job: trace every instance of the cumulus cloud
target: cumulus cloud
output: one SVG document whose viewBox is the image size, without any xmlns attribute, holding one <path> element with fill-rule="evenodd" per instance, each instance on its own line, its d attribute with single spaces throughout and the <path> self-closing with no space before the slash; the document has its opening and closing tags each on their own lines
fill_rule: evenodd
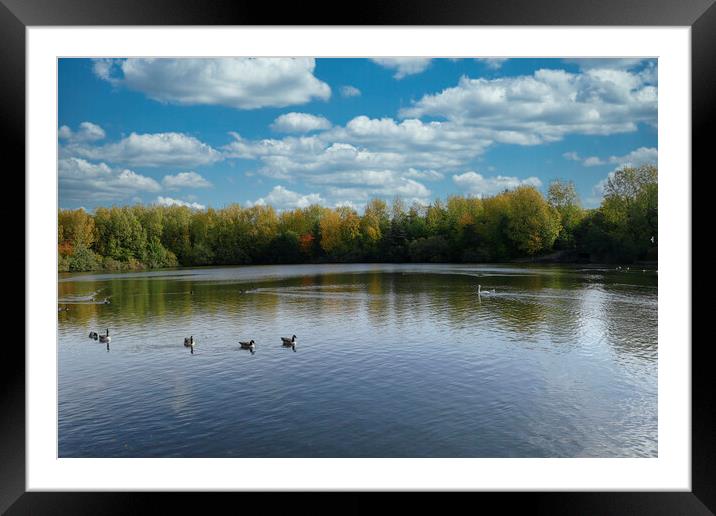
<svg viewBox="0 0 716 516">
<path fill-rule="evenodd" d="M 193 188 L 207 188 L 212 186 L 211 183 L 199 174 L 190 170 L 189 172 L 181 172 L 175 175 L 165 175 L 162 182 L 168 189 Z"/>
<path fill-rule="evenodd" d="M 138 134 L 134 132 L 117 142 L 96 146 L 78 143 L 66 145 L 62 150 L 64 154 L 92 160 L 98 160 L 130 166 L 194 166 L 211 164 L 222 159 L 221 153 L 192 136 L 181 133 L 170 132 L 166 133 Z"/>
<path fill-rule="evenodd" d="M 474 171 L 469 171 L 462 174 L 454 175 L 453 180 L 456 185 L 468 193 L 479 197 L 493 195 L 501 192 L 505 190 L 513 189 L 524 185 L 538 187 L 542 186 L 540 179 L 534 176 L 523 179 L 511 176 L 502 176 L 486 177 Z"/>
<path fill-rule="evenodd" d="M 585 199 L 585 207 L 598 207 L 603 198 L 606 185 L 609 179 L 613 177 L 617 171 L 625 167 L 636 167 L 644 165 L 658 165 L 658 153 L 656 148 L 641 147 L 621 156 L 612 156 L 608 158 L 607 162 L 617 166 L 607 174 L 607 176 L 595 184 L 591 191 L 591 195 Z"/>
<path fill-rule="evenodd" d="M 500 69 L 504 63 L 509 59 L 507 58 L 477 58 L 476 60 L 483 63 L 487 68 L 494 70 Z"/>
<path fill-rule="evenodd" d="M 658 152 L 657 148 L 640 147 L 623 156 L 611 156 L 608 162 L 622 166 L 633 166 L 635 167 L 647 164 L 658 164 Z"/>
<path fill-rule="evenodd" d="M 462 126 L 483 128 L 485 137 L 492 136 L 495 141 L 527 145 L 558 141 L 568 134 L 605 135 L 636 131 L 639 123 L 657 124 L 657 87 L 645 75 L 617 69 L 591 69 L 577 75 L 561 70 L 542 69 L 529 76 L 504 77 L 493 79 L 461 77 L 457 86 L 445 89 L 439 93 L 426 95 L 399 113 L 404 118 L 429 116 L 442 118 Z"/>
<path fill-rule="evenodd" d="M 390 69 L 395 70 L 394 78 L 399 80 L 409 75 L 419 74 L 420 73 L 427 69 L 431 62 L 431 58 L 415 57 L 403 57 L 401 58 L 373 58 L 372 61 L 381 66 Z"/>
<path fill-rule="evenodd" d="M 275 119 L 271 126 L 274 131 L 289 133 L 304 133 L 314 131 L 329 129 L 331 125 L 330 121 L 323 117 L 304 113 L 292 112 L 281 115 Z"/>
<path fill-rule="evenodd" d="M 604 163 L 601 159 L 595 156 L 591 156 L 586 158 L 583 160 L 583 165 L 587 167 L 589 167 L 603 165 Z"/>
<path fill-rule="evenodd" d="M 279 184 L 273 188 L 269 194 L 264 197 L 260 198 L 253 202 L 249 201 L 248 206 L 259 205 L 270 205 L 277 209 L 284 209 L 305 208 L 313 204 L 325 204 L 324 199 L 317 193 L 313 193 L 305 195 L 289 190 Z"/>
<path fill-rule="evenodd" d="M 105 138 L 105 132 L 100 126 L 90 122 L 85 121 L 80 124 L 79 128 L 76 132 L 66 125 L 61 126 L 58 131 L 58 137 L 62 140 L 69 142 L 86 142 L 100 140 Z"/>
<path fill-rule="evenodd" d="M 162 206 L 183 206 L 198 210 L 202 210 L 206 209 L 206 206 L 195 202 L 188 202 L 177 199 L 162 196 L 158 196 L 156 200 L 155 199 L 155 204 Z"/>
<path fill-rule="evenodd" d="M 130 199 L 139 192 L 155 192 L 161 190 L 159 183 L 155 180 L 149 177 L 141 175 L 129 169 L 114 169 L 105 163 L 92 163 L 82 159 L 70 157 L 59 159 L 58 167 L 59 191 L 64 200 L 79 201 L 110 201 Z"/>
<path fill-rule="evenodd" d="M 603 69 L 628 70 L 640 66 L 645 60 L 642 58 L 570 58 L 562 60 L 565 62 L 578 65 L 582 70 Z"/>
<path fill-rule="evenodd" d="M 341 96 L 348 98 L 353 97 L 357 97 L 361 95 L 361 91 L 357 88 L 351 85 L 345 85 L 340 88 L 340 92 Z"/>
<path fill-rule="evenodd" d="M 596 156 L 582 157 L 576 152 L 567 152 L 563 154 L 563 157 L 568 160 L 581 162 L 584 167 L 599 166 L 613 164 L 621 166 L 639 166 L 645 164 L 657 164 L 658 160 L 658 152 L 656 148 L 641 147 L 621 156 L 611 156 L 607 158 L 600 158 Z"/>
<path fill-rule="evenodd" d="M 221 105 L 239 109 L 255 109 L 265 107 L 281 107 L 302 104 L 315 100 L 327 100 L 331 94 L 330 86 L 314 77 L 315 60 L 311 58 L 242 58 L 184 58 L 174 59 L 166 58 L 109 60 L 103 59 L 94 61 L 94 73 L 100 78 L 116 86 L 138 91 L 159 102 L 184 105 Z"/>
</svg>

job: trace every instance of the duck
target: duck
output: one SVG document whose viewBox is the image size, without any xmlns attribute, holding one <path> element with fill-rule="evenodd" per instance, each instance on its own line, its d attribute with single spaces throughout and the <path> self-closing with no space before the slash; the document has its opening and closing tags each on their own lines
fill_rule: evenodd
<svg viewBox="0 0 716 516">
<path fill-rule="evenodd" d="M 477 291 L 478 295 L 485 294 L 493 294 L 495 293 L 495 289 L 482 291 L 481 289 L 481 285 L 479 283 L 478 285 L 478 289 Z"/>
<path fill-rule="evenodd" d="M 291 338 L 285 337 L 281 337 L 282 343 L 285 346 L 294 346 L 296 342 L 296 335 L 294 334 Z"/>
<path fill-rule="evenodd" d="M 91 339 L 98 340 L 98 333 L 93 331 L 91 332 L 90 332 L 88 337 Z"/>
<path fill-rule="evenodd" d="M 254 340 L 249 340 L 251 341 L 240 341 L 239 343 L 242 349 L 249 349 L 253 348 L 255 344 Z"/>
<path fill-rule="evenodd" d="M 185 337 L 184 340 L 184 346 L 187 347 L 191 347 L 193 348 L 196 343 L 196 342 L 193 336 L 189 336 L 191 337 Z"/>
<path fill-rule="evenodd" d="M 106 332 L 106 334 L 104 335 L 99 335 L 98 337 L 100 342 L 108 343 L 111 341 L 111 337 L 109 335 L 109 331 L 107 327 Z"/>
</svg>

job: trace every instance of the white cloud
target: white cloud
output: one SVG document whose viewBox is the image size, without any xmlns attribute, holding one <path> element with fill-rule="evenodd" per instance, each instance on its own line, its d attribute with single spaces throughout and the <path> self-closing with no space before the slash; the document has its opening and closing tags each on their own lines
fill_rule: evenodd
<svg viewBox="0 0 716 516">
<path fill-rule="evenodd" d="M 484 137 L 507 143 L 528 145 L 559 140 L 568 134 L 583 134 L 604 135 L 636 131 L 639 123 L 656 124 L 657 106 L 657 87 L 643 75 L 615 69 L 592 69 L 576 75 L 565 71 L 541 69 L 529 76 L 506 77 L 493 79 L 462 77 L 457 86 L 446 89 L 438 93 L 425 95 L 411 107 L 401 110 L 401 116 L 405 118 L 426 116 L 441 117 L 462 126 L 484 129 Z"/>
<path fill-rule="evenodd" d="M 431 62 L 431 58 L 413 57 L 405 57 L 403 58 L 373 58 L 372 61 L 381 66 L 386 68 L 395 70 L 394 78 L 399 80 L 409 75 L 419 74 L 420 73 L 427 69 Z"/>
<path fill-rule="evenodd" d="M 639 166 L 647 164 L 658 164 L 658 152 L 657 148 L 640 147 L 623 156 L 611 156 L 608 162 L 622 166 Z"/>
<path fill-rule="evenodd" d="M 207 188 L 212 186 L 211 183 L 199 174 L 190 170 L 189 172 L 181 172 L 175 175 L 166 175 L 163 179 L 164 186 L 170 189 L 191 188 Z"/>
<path fill-rule="evenodd" d="M 586 167 L 614 164 L 621 166 L 638 166 L 646 164 L 657 164 L 658 160 L 658 152 L 656 148 L 640 147 L 623 156 L 611 156 L 608 158 L 601 158 L 594 156 L 583 158 L 576 152 L 567 152 L 563 154 L 564 159 L 581 162 Z"/>
<path fill-rule="evenodd" d="M 593 186 L 590 196 L 585 199 L 585 207 L 598 207 L 604 196 L 605 187 L 609 179 L 615 176 L 616 171 L 625 167 L 636 167 L 649 164 L 658 165 L 658 152 L 656 148 L 640 147 L 623 156 L 612 156 L 608 159 L 608 163 L 617 165 L 608 175 Z"/>
<path fill-rule="evenodd" d="M 233 58 L 159 58 L 153 59 L 95 60 L 94 71 L 97 76 L 115 85 L 138 91 L 159 102 L 186 105 L 221 105 L 239 109 L 255 109 L 265 107 L 282 107 L 306 103 L 315 100 L 327 100 L 331 94 L 330 86 L 313 76 L 316 61 L 311 58 L 254 58 L 237 57 Z"/>
<path fill-rule="evenodd" d="M 477 61 L 481 62 L 488 68 L 494 70 L 500 69 L 504 63 L 509 59 L 507 58 L 477 58 Z"/>
<path fill-rule="evenodd" d="M 95 59 L 93 62 L 93 70 L 96 76 L 106 81 L 111 82 L 115 80 L 111 76 L 113 66 L 121 63 L 121 60 L 111 59 L 107 59 L 104 58 L 100 59 Z"/>
<path fill-rule="evenodd" d="M 563 59 L 564 62 L 578 65 L 582 70 L 601 69 L 630 70 L 638 66 L 645 60 L 642 58 L 573 58 L 569 59 Z"/>
<path fill-rule="evenodd" d="M 269 194 L 264 197 L 260 198 L 253 202 L 249 201 L 247 205 L 270 205 L 277 209 L 284 209 L 305 208 L 313 204 L 325 204 L 325 202 L 318 193 L 313 193 L 305 195 L 289 190 L 279 184 L 273 188 Z"/>
<path fill-rule="evenodd" d="M 85 160 L 71 157 L 59 159 L 58 164 L 59 192 L 62 197 L 67 200 L 82 201 L 110 201 L 128 199 L 133 197 L 139 192 L 155 192 L 162 189 L 157 181 L 149 177 L 141 175 L 129 169 L 113 169 L 105 163 L 91 163 Z"/>
<path fill-rule="evenodd" d="M 329 129 L 331 125 L 330 121 L 323 117 L 304 113 L 291 112 L 281 115 L 275 119 L 271 127 L 275 131 L 289 133 L 304 133 L 313 131 Z"/>
<path fill-rule="evenodd" d="M 202 210 L 206 209 L 206 206 L 195 202 L 188 202 L 168 197 L 158 196 L 154 204 L 167 207 L 172 206 L 183 206 L 198 210 Z"/>
<path fill-rule="evenodd" d="M 63 140 L 70 142 L 86 142 L 100 140 L 105 138 L 105 132 L 100 126 L 86 121 L 81 123 L 77 132 L 72 131 L 67 125 L 62 125 L 58 131 L 58 137 Z"/>
<path fill-rule="evenodd" d="M 334 208 L 344 207 L 349 208 L 357 212 L 358 212 L 362 211 L 365 205 L 363 204 L 357 204 L 347 200 L 343 200 L 345 201 L 340 201 L 334 204 Z"/>
<path fill-rule="evenodd" d="M 585 158 L 582 163 L 585 167 L 599 166 L 605 164 L 601 159 L 595 156 L 592 156 Z"/>
<path fill-rule="evenodd" d="M 211 164 L 222 159 L 222 155 L 207 144 L 200 141 L 194 137 L 179 133 L 169 132 L 167 133 L 143 134 L 133 133 L 117 142 L 98 146 L 93 146 L 82 144 L 70 144 L 62 148 L 63 154 L 94 160 L 99 160 L 131 166 L 194 166 Z"/>
<path fill-rule="evenodd" d="M 403 174 L 403 177 L 410 178 L 437 181 L 444 179 L 444 174 L 440 172 L 433 170 L 417 170 L 411 167 L 407 172 Z"/>
<path fill-rule="evenodd" d="M 513 189 L 524 185 L 529 186 L 540 187 L 542 184 L 539 178 L 535 177 L 529 177 L 525 179 L 521 179 L 511 176 L 503 176 L 485 177 L 480 174 L 473 171 L 469 171 L 462 174 L 454 175 L 453 180 L 457 186 L 463 189 L 468 193 L 482 197 L 497 194 L 505 190 Z"/>
<path fill-rule="evenodd" d="M 351 85 L 345 85 L 340 88 L 340 92 L 341 96 L 348 98 L 352 97 L 356 97 L 361 95 L 361 91 L 357 88 Z"/>
</svg>

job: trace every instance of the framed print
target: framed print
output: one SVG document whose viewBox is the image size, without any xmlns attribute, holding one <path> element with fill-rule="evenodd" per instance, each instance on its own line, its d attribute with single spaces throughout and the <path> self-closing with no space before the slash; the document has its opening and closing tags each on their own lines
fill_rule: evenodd
<svg viewBox="0 0 716 516">
<path fill-rule="evenodd" d="M 1 507 L 12 515 L 64 507 L 71 512 L 88 503 L 121 512 L 139 499 L 163 504 L 154 491 L 463 491 L 528 491 L 517 501 L 550 513 L 708 513 L 714 509 L 712 391 L 703 344 L 691 338 L 692 163 L 703 162 L 713 106 L 716 9 L 708 0 L 679 9 L 665 2 L 591 5 L 518 3 L 489 7 L 460 2 L 400 12 L 385 6 L 364 10 L 348 23 L 317 25 L 304 15 L 237 12 L 230 3 L 156 2 L 136 10 L 131 2 L 2 2 L 3 119 L 8 126 L 8 153 L 15 153 L 26 170 L 26 348 L 10 365 L 2 409 L 9 427 L 4 440 Z M 144 491 L 134 495 L 81 493 L 75 491 Z"/>
</svg>

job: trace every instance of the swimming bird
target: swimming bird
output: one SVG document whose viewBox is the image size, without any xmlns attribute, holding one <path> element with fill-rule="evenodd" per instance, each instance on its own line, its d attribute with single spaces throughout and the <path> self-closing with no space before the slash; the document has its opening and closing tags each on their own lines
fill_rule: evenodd
<svg viewBox="0 0 716 516">
<path fill-rule="evenodd" d="M 255 344 L 254 340 L 249 340 L 251 341 L 240 341 L 239 343 L 242 349 L 249 349 L 253 348 Z"/>
<path fill-rule="evenodd" d="M 98 340 L 98 333 L 93 331 L 91 332 L 90 332 L 88 337 L 91 339 Z"/>
<path fill-rule="evenodd" d="M 291 338 L 285 337 L 281 337 L 282 343 L 285 346 L 294 346 L 296 342 L 296 335 L 294 334 Z"/>
<path fill-rule="evenodd" d="M 107 327 L 106 332 L 106 334 L 104 335 L 99 335 L 99 341 L 102 342 L 108 343 L 111 341 L 111 337 L 109 335 L 109 331 Z"/>
<path fill-rule="evenodd" d="M 184 340 L 184 346 L 187 347 L 193 347 L 196 343 L 196 342 L 193 337 L 193 336 L 189 337 L 185 337 Z"/>
<path fill-rule="evenodd" d="M 493 294 L 495 293 L 495 289 L 492 289 L 492 291 L 488 290 L 483 291 L 481 290 L 481 286 L 482 285 L 478 284 L 478 295 L 485 294 Z"/>
</svg>

